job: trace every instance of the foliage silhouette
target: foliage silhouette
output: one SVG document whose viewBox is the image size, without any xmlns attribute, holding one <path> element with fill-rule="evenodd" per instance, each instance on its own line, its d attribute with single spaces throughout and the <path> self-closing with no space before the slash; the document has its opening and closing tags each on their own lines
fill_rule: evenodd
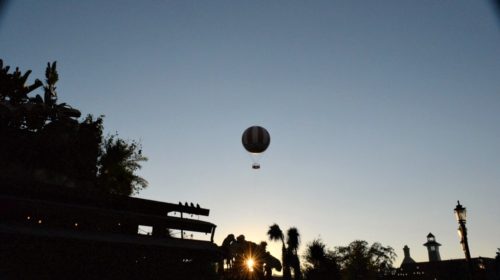
<svg viewBox="0 0 500 280">
<path fill-rule="evenodd" d="M 300 266 L 300 260 L 298 254 L 298 248 L 300 244 L 300 235 L 296 227 L 292 227 L 287 230 L 288 259 L 290 267 L 293 268 L 294 272 L 294 279 L 300 279 L 302 278 L 302 274 Z"/>
<path fill-rule="evenodd" d="M 64 103 L 59 103 L 56 84 L 59 79 L 56 62 L 48 63 L 45 73 L 45 84 L 37 78 L 30 86 L 26 84 L 31 73 L 30 69 L 22 74 L 18 67 L 11 73 L 10 68 L 0 60 L 0 169 L 4 172 L 0 173 L 0 181 L 4 182 L 3 186 L 33 187 L 42 186 L 59 187 L 57 191 L 66 190 L 82 191 L 93 194 L 110 194 L 131 195 L 146 187 L 148 182 L 134 173 L 141 168 L 139 162 L 147 160 L 142 154 L 138 143 L 125 141 L 115 136 L 103 137 L 103 121 L 102 116 L 95 119 L 90 114 L 79 123 L 78 119 L 81 115 L 80 111 Z M 44 98 L 37 93 L 33 98 L 28 95 L 43 86 Z"/>
<path fill-rule="evenodd" d="M 219 262 L 219 275 L 225 279 L 272 279 L 272 270 L 275 269 L 280 272 L 282 268 L 281 262 L 273 256 L 267 251 L 267 243 L 263 241 L 259 244 L 246 240 L 244 235 L 239 235 L 236 239 L 233 234 L 229 234 L 224 240 L 221 246 L 226 262 L 226 268 L 223 262 Z M 254 263 L 251 269 L 247 266 L 247 260 L 252 259 Z"/>
<path fill-rule="evenodd" d="M 268 237 L 271 241 L 282 241 L 282 252 L 283 274 L 283 280 L 291 280 L 291 269 L 294 268 L 294 279 L 302 279 L 302 273 L 300 267 L 300 259 L 298 255 L 298 248 L 300 244 L 300 236 L 298 230 L 294 227 L 290 228 L 287 232 L 286 247 L 285 244 L 285 237 L 282 231 L 279 226 L 275 223 L 269 227 L 269 229 L 267 233 Z"/>
<path fill-rule="evenodd" d="M 495 258 L 495 263 L 496 271 L 497 275 L 500 275 L 500 248 L 497 248 L 497 250 Z"/>
<path fill-rule="evenodd" d="M 127 196 L 138 193 L 141 190 L 147 187 L 148 183 L 145 179 L 135 174 L 135 171 L 141 168 L 140 162 L 148 160 L 143 156 L 139 144 L 135 142 L 128 143 L 121 139 L 118 138 L 114 135 L 104 141 L 104 153 L 99 159 L 98 165 L 100 166 L 97 179 L 100 186 L 105 186 L 110 193 Z"/>
<path fill-rule="evenodd" d="M 282 255 L 283 275 L 283 279 L 286 280 L 290 280 L 291 278 L 291 273 L 287 255 L 287 248 L 286 250 L 284 235 L 282 231 L 279 226 L 275 223 L 276 224 L 271 225 L 267 233 L 269 240 L 274 241 L 281 241 L 282 245 Z"/>
<path fill-rule="evenodd" d="M 335 252 L 334 253 L 340 265 L 342 273 L 343 279 L 350 280 L 365 279 L 363 280 L 379 279 L 385 275 L 389 275 L 393 269 L 393 262 L 397 256 L 391 246 L 385 247 L 378 243 L 373 243 L 370 247 L 367 242 L 362 240 L 356 240 L 344 247 L 336 247 Z"/>
<path fill-rule="evenodd" d="M 305 255 L 304 253 L 304 258 L 306 262 L 305 266 L 304 275 L 306 279 L 311 280 L 320 280 L 327 279 L 336 280 L 340 279 L 340 269 L 333 251 L 327 251 L 326 246 L 320 239 L 316 239 L 307 245 Z"/>
</svg>

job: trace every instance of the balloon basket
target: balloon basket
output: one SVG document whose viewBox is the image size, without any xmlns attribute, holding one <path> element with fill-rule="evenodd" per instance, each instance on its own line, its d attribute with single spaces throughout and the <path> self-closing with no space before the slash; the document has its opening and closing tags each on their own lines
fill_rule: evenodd
<svg viewBox="0 0 500 280">
<path fill-rule="evenodd" d="M 254 169 L 260 169 L 260 164 L 253 164 L 252 167 Z"/>
</svg>

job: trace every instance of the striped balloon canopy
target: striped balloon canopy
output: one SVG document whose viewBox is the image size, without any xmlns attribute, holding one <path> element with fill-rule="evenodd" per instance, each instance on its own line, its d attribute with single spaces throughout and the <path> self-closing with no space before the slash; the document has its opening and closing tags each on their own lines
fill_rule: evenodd
<svg viewBox="0 0 500 280">
<path fill-rule="evenodd" d="M 244 147 L 248 152 L 253 153 L 261 153 L 265 151 L 268 147 L 270 143 L 270 136 L 268 132 L 265 128 L 258 126 L 254 126 L 247 128 L 244 132 L 242 136 L 242 143 Z"/>
<path fill-rule="evenodd" d="M 244 147 L 250 154 L 252 158 L 253 162 L 252 169 L 260 169 L 260 165 L 259 161 L 260 159 L 260 155 L 269 147 L 270 141 L 270 135 L 266 129 L 262 127 L 258 126 L 253 126 L 248 128 L 243 132 L 242 139 L 242 143 Z"/>
</svg>

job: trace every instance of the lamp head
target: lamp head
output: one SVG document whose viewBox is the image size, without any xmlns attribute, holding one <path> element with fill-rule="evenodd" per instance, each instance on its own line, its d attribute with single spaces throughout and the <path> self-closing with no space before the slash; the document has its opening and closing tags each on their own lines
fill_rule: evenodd
<svg viewBox="0 0 500 280">
<path fill-rule="evenodd" d="M 457 205 L 454 210 L 456 218 L 458 222 L 466 222 L 466 208 L 461 205 L 459 201 L 457 201 Z"/>
</svg>

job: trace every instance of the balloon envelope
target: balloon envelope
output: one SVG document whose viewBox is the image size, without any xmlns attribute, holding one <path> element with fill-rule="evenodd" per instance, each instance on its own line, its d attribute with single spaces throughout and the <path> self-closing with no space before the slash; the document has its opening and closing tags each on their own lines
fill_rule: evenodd
<svg viewBox="0 0 500 280">
<path fill-rule="evenodd" d="M 242 143 L 244 147 L 248 152 L 252 153 L 256 153 L 256 154 L 264 152 L 268 147 L 270 143 L 270 136 L 268 132 L 265 128 L 258 126 L 253 126 L 248 128 L 243 132 L 242 139 Z"/>
</svg>

